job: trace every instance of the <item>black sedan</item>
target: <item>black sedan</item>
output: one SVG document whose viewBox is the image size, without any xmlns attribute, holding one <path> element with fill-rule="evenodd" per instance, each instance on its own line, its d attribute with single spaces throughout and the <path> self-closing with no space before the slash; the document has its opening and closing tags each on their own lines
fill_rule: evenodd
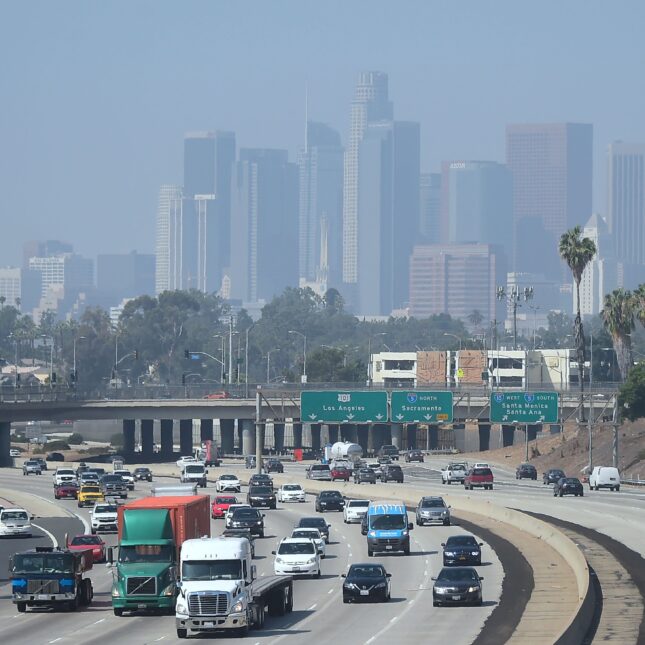
<svg viewBox="0 0 645 645">
<path fill-rule="evenodd" d="M 582 484 L 578 478 L 563 477 L 553 484 L 553 497 L 557 496 L 561 497 L 565 495 L 583 496 L 584 493 Z"/>
<path fill-rule="evenodd" d="M 459 567 L 457 568 L 443 568 L 437 577 L 432 579 L 435 581 L 433 588 L 433 605 L 438 606 L 452 604 L 467 604 L 482 605 L 482 586 L 481 582 L 483 579 L 473 567 Z"/>
<path fill-rule="evenodd" d="M 405 455 L 405 462 L 409 463 L 415 461 L 413 462 L 417 462 L 424 463 L 424 455 L 422 451 L 414 449 L 408 451 Z"/>
<path fill-rule="evenodd" d="M 260 537 L 264 537 L 264 514 L 260 514 L 258 510 L 254 508 L 239 508 L 233 512 L 231 519 L 231 528 L 244 528 L 249 529 L 251 533 L 259 536 Z"/>
<path fill-rule="evenodd" d="M 391 587 L 390 582 L 391 574 L 386 572 L 382 565 L 372 564 L 352 564 L 347 574 L 341 574 L 344 579 L 343 588 L 343 602 L 347 603 L 364 600 L 369 601 L 377 601 L 386 602 L 390 600 Z"/>
<path fill-rule="evenodd" d="M 321 517 L 302 517 L 294 528 L 315 528 L 319 530 L 326 543 L 329 543 L 330 535 L 329 531 L 330 525 L 326 523 L 325 519 Z"/>
<path fill-rule="evenodd" d="M 250 486 L 247 496 L 247 502 L 252 507 L 264 506 L 272 509 L 276 509 L 276 496 L 272 486 L 265 486 Z"/>
<path fill-rule="evenodd" d="M 382 470 L 381 479 L 382 482 L 394 481 L 399 483 L 403 483 L 404 479 L 403 471 L 399 465 L 388 464 L 383 466 Z"/>
<path fill-rule="evenodd" d="M 543 484 L 551 485 L 556 483 L 560 479 L 566 476 L 564 472 L 560 469 L 550 469 L 543 473 Z"/>
<path fill-rule="evenodd" d="M 483 543 L 478 542 L 474 536 L 470 535 L 457 535 L 449 537 L 445 543 L 441 543 L 443 550 L 443 567 L 451 565 L 473 565 L 477 566 L 481 565 L 481 547 Z"/>
<path fill-rule="evenodd" d="M 315 499 L 315 508 L 316 512 L 322 512 L 334 510 L 343 512 L 345 505 L 345 500 L 339 491 L 335 490 L 330 490 L 326 491 L 321 491 Z"/>
<path fill-rule="evenodd" d="M 361 468 L 354 470 L 354 483 L 357 484 L 365 483 L 376 484 L 377 479 L 376 474 L 374 470 L 368 467 L 364 468 Z"/>
<path fill-rule="evenodd" d="M 150 469 L 146 467 L 140 467 L 134 469 L 133 474 L 134 479 L 141 481 L 145 480 L 151 482 L 152 480 L 152 473 Z"/>
<path fill-rule="evenodd" d="M 271 473 L 273 472 L 280 473 L 284 473 L 284 467 L 281 461 L 277 459 L 268 459 L 265 463 L 264 467 L 267 473 Z"/>
<path fill-rule="evenodd" d="M 249 487 L 254 486 L 268 486 L 273 487 L 273 479 L 267 474 L 253 474 L 250 479 L 248 483 Z"/>
<path fill-rule="evenodd" d="M 537 470 L 532 464 L 524 463 L 518 466 L 516 470 L 516 479 L 528 479 L 537 480 Z"/>
</svg>

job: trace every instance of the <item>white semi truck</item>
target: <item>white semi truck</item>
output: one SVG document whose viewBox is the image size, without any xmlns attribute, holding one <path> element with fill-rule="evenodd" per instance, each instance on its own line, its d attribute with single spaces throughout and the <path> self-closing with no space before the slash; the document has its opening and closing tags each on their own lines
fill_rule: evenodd
<svg viewBox="0 0 645 645">
<path fill-rule="evenodd" d="M 268 576 L 257 579 L 249 541 L 244 538 L 204 538 L 184 541 L 181 552 L 179 592 L 176 605 L 176 630 L 178 638 L 186 638 L 189 631 L 204 632 L 230 629 L 242 636 L 251 628 L 262 628 L 266 612 L 275 617 L 293 611 L 293 584 L 291 576 Z"/>
</svg>

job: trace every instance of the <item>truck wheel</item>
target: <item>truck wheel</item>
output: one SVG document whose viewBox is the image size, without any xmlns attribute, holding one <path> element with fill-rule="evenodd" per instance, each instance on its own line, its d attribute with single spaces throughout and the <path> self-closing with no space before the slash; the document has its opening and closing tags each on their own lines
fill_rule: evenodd
<svg viewBox="0 0 645 645">
<path fill-rule="evenodd" d="M 125 611 L 121 608 L 116 608 L 116 606 L 113 610 L 114 615 L 118 617 L 122 617 L 123 615 L 123 611 Z"/>
<path fill-rule="evenodd" d="M 447 481 L 442 482 L 449 485 L 451 485 L 451 480 L 447 480 Z"/>
<path fill-rule="evenodd" d="M 247 636 L 248 635 L 249 629 L 248 625 L 245 626 L 237 629 L 237 635 L 238 637 L 243 638 Z"/>
<path fill-rule="evenodd" d="M 183 639 L 187 637 L 187 629 L 185 629 L 177 628 L 176 632 L 177 634 L 177 638 L 179 639 Z"/>
<path fill-rule="evenodd" d="M 260 605 L 259 607 L 258 605 L 257 621 L 255 625 L 254 626 L 255 629 L 262 629 L 264 625 L 265 619 L 265 614 L 264 605 Z"/>
<path fill-rule="evenodd" d="M 24 602 L 17 602 L 16 605 L 17 610 L 19 613 L 23 613 L 26 612 L 27 604 Z"/>
<path fill-rule="evenodd" d="M 373 557 L 374 553 L 373 550 L 368 547 L 368 557 Z"/>
<path fill-rule="evenodd" d="M 404 548 L 404 555 L 406 555 L 406 556 L 410 555 L 410 549 L 409 542 Z"/>
</svg>

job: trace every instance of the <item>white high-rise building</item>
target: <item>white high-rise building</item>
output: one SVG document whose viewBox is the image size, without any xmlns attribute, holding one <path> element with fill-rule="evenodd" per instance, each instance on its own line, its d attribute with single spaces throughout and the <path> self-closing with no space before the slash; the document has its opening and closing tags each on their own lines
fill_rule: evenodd
<svg viewBox="0 0 645 645">
<path fill-rule="evenodd" d="M 169 184 L 161 186 L 159 197 L 156 225 L 156 256 L 155 289 L 156 294 L 169 290 L 181 289 L 183 284 L 182 268 L 183 234 L 183 214 L 182 191 L 180 186 Z"/>
<path fill-rule="evenodd" d="M 0 268 L 0 298 L 4 298 L 3 303 L 12 306 L 16 306 L 17 300 L 21 298 L 21 269 L 17 267 L 7 267 L 5 268 Z"/>
</svg>

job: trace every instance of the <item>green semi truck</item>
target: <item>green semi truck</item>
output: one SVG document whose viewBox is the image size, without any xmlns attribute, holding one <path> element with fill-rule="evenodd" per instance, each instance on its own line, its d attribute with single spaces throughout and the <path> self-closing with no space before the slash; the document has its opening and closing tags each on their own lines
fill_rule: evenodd
<svg viewBox="0 0 645 645">
<path fill-rule="evenodd" d="M 108 549 L 108 561 L 113 567 L 112 603 L 114 614 L 121 617 L 125 611 L 153 611 L 170 614 L 174 614 L 177 590 L 179 554 L 184 540 L 210 535 L 209 497 L 205 496 L 147 497 L 118 508 L 118 554 L 112 549 Z"/>
</svg>

